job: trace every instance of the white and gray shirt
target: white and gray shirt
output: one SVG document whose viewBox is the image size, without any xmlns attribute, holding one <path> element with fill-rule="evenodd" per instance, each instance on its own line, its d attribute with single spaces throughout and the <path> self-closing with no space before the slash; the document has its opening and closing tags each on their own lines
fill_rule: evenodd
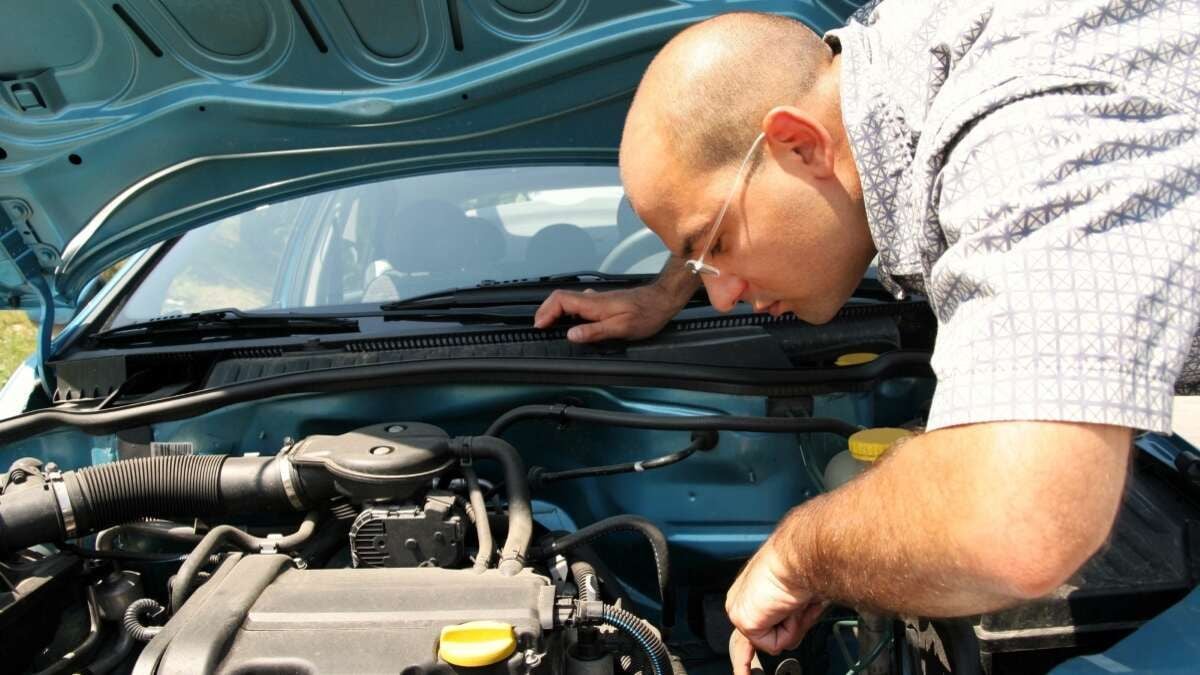
<svg viewBox="0 0 1200 675">
<path fill-rule="evenodd" d="M 866 7 L 826 39 L 843 53 L 841 78 L 843 115 L 862 182 L 870 228 L 879 252 L 879 277 L 894 294 L 924 293 L 940 321 L 933 366 L 939 380 L 927 428 L 997 420 L 1050 420 L 1101 423 L 1170 433 L 1173 394 L 1200 383 L 1200 0 L 882 0 Z"/>
</svg>

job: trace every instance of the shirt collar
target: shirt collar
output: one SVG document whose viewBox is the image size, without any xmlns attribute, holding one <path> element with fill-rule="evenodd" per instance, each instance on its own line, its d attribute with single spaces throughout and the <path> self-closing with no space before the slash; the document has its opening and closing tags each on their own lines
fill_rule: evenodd
<svg viewBox="0 0 1200 675">
<path fill-rule="evenodd" d="M 912 226 L 905 203 L 905 195 L 911 184 L 911 171 L 917 135 L 907 122 L 906 117 L 894 94 L 895 84 L 886 81 L 886 68 L 879 62 L 881 52 L 876 28 L 852 20 L 847 26 L 827 33 L 825 39 L 841 57 L 840 91 L 843 121 L 860 178 L 870 233 L 878 251 L 878 277 L 883 286 L 896 297 L 902 298 L 906 293 L 902 279 L 920 275 L 922 267 L 915 237 L 909 232 Z"/>
</svg>

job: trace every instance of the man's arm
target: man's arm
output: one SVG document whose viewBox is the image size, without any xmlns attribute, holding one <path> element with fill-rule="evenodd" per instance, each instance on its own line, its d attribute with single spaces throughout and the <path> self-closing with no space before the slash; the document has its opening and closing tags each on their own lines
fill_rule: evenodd
<svg viewBox="0 0 1200 675">
<path fill-rule="evenodd" d="M 797 621 L 815 601 L 826 599 L 847 605 L 909 615 L 956 616 L 986 612 L 1049 593 L 1078 569 L 1106 540 L 1121 501 L 1132 434 L 1127 428 L 1088 424 L 1043 422 L 997 422 L 948 428 L 918 436 L 892 449 L 878 465 L 842 488 L 809 501 L 790 512 L 740 576 L 727 597 L 727 609 L 735 626 L 761 649 L 776 652 L 799 641 L 809 621 Z"/>
</svg>

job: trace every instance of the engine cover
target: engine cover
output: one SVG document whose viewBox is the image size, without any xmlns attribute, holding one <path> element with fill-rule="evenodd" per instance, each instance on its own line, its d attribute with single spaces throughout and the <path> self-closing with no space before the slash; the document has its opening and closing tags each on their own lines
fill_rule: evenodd
<svg viewBox="0 0 1200 675">
<path fill-rule="evenodd" d="M 212 672 L 226 674 L 255 672 L 352 673 L 445 672 L 437 657 L 441 628 L 478 620 L 498 621 L 513 625 L 518 647 L 512 658 L 496 667 L 498 672 L 539 672 L 543 667 L 525 662 L 526 649 L 542 655 L 554 648 L 546 636 L 553 623 L 555 591 L 547 578 L 528 572 L 506 577 L 493 569 L 481 574 L 468 570 L 445 570 L 428 568 L 299 570 L 283 555 L 252 555 L 225 562 L 145 648 L 133 672 L 147 674 Z"/>
</svg>

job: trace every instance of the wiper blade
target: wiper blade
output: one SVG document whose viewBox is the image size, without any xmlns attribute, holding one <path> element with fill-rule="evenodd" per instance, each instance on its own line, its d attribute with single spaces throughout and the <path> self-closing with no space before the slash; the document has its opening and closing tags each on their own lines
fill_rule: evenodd
<svg viewBox="0 0 1200 675">
<path fill-rule="evenodd" d="M 465 324 L 483 323 L 514 324 L 529 327 L 539 304 L 521 304 L 476 307 L 401 308 L 384 312 L 384 319 L 390 321 L 410 321 L 455 322 Z M 572 317 L 565 317 L 560 325 L 572 325 Z"/>
<path fill-rule="evenodd" d="M 406 309 L 423 309 L 427 310 L 466 307 L 492 307 L 517 304 L 539 304 L 548 296 L 548 292 L 560 288 L 572 289 L 593 288 L 599 290 L 636 286 L 652 280 L 656 275 L 650 274 L 611 274 L 587 271 L 504 281 L 485 281 L 473 287 L 460 287 L 412 297 L 381 305 L 380 309 L 385 312 Z"/>
<path fill-rule="evenodd" d="M 287 314 L 268 314 L 246 313 L 234 308 L 228 308 L 181 315 L 163 317 L 121 326 L 94 334 L 92 339 L 103 342 L 127 342 L 183 336 L 188 338 L 221 336 L 242 337 L 283 336 L 301 334 L 321 334 L 359 332 L 358 322 L 353 319 L 295 313 Z"/>
</svg>

